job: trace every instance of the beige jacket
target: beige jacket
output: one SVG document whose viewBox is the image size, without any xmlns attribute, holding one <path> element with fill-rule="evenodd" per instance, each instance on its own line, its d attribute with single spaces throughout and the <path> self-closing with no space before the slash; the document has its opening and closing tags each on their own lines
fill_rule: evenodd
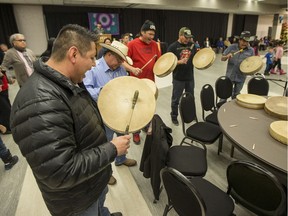
<svg viewBox="0 0 288 216">
<path fill-rule="evenodd" d="M 12 48 L 8 50 L 5 55 L 1 66 L 7 69 L 12 66 L 15 72 L 16 78 L 18 83 L 20 87 L 25 83 L 29 76 L 28 75 L 25 64 L 15 48 Z M 33 63 L 36 59 L 36 57 L 35 55 L 30 49 L 26 49 L 27 53 L 29 57 L 32 61 Z"/>
</svg>

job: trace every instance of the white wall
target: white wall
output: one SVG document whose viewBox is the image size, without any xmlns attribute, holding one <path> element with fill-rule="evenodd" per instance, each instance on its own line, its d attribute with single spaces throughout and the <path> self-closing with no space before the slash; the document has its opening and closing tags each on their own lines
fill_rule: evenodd
<svg viewBox="0 0 288 216">
<path fill-rule="evenodd" d="M 268 28 L 273 26 L 273 15 L 259 15 L 257 28 L 256 33 L 256 34 L 258 37 L 258 39 L 262 38 L 268 35 Z"/>
<path fill-rule="evenodd" d="M 44 17 L 43 13 L 42 6 L 22 5 L 13 5 L 13 9 L 14 11 L 15 17 L 19 32 L 20 33 L 24 35 L 27 41 L 27 47 L 33 51 L 36 55 L 40 55 L 46 50 L 47 46 L 46 26 L 44 21 Z"/>
</svg>

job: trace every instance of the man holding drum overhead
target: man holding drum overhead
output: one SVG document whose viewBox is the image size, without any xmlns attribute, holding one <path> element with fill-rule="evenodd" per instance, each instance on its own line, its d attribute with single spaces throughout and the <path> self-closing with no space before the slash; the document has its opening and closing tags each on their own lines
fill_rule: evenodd
<svg viewBox="0 0 288 216">
<path fill-rule="evenodd" d="M 239 94 L 243 87 L 246 77 L 246 75 L 240 71 L 240 65 L 244 59 L 245 59 L 251 56 L 254 56 L 254 50 L 249 45 L 249 41 L 250 41 L 254 40 L 249 31 L 243 31 L 240 36 L 239 39 L 238 43 L 235 43 L 229 46 L 223 53 L 221 60 L 224 61 L 228 60 L 227 68 L 226 72 L 226 76 L 230 78 L 233 84 L 233 89 L 232 96 L 233 100 Z"/>
<path fill-rule="evenodd" d="M 133 40 L 128 43 L 128 55 L 133 61 L 133 67 L 124 62 L 125 69 L 130 72 L 130 75 L 141 79 L 146 78 L 151 79 L 149 80 L 155 81 L 153 70 L 154 65 L 156 61 L 161 55 L 160 51 L 157 44 L 154 40 L 156 29 L 155 25 L 151 20 L 146 20 L 142 26 L 140 32 L 140 37 Z M 133 140 L 135 144 L 140 144 L 140 131 L 133 134 Z"/>
<path fill-rule="evenodd" d="M 178 107 L 180 98 L 184 90 L 193 94 L 194 96 L 194 67 L 192 61 L 192 59 L 196 52 L 196 47 L 192 44 L 191 39 L 193 37 L 190 29 L 186 27 L 182 27 L 179 31 L 179 36 L 178 40 L 172 43 L 168 48 L 168 52 L 172 52 L 176 55 L 178 60 L 177 65 L 173 72 L 173 87 L 171 103 L 171 113 L 170 113 L 173 124 L 177 126 L 180 124 L 177 119 L 178 113 Z"/>
</svg>

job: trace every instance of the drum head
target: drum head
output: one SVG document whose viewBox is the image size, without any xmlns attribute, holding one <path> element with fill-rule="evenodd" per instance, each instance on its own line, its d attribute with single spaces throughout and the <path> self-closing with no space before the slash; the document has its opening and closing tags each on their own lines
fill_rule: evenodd
<svg viewBox="0 0 288 216">
<path fill-rule="evenodd" d="M 159 75 L 156 76 L 160 77 L 164 77 L 168 75 L 172 72 L 173 72 L 177 65 L 178 60 L 176 56 L 175 57 L 174 62 L 172 66 L 166 73 Z"/>
<path fill-rule="evenodd" d="M 231 45 L 230 41 L 226 40 L 225 39 L 224 44 L 227 48 L 228 47 Z"/>
<path fill-rule="evenodd" d="M 154 74 L 161 77 L 161 75 L 166 74 L 167 74 L 167 72 L 171 73 L 171 70 L 170 70 L 174 64 L 175 60 L 175 57 L 177 60 L 177 57 L 171 52 L 167 52 L 158 59 L 154 65 L 153 70 Z"/>
<path fill-rule="evenodd" d="M 263 67 L 263 63 L 261 57 L 257 56 L 250 56 L 242 61 L 240 65 L 240 71 L 245 74 L 253 74 L 259 71 Z"/>
<path fill-rule="evenodd" d="M 269 132 L 272 137 L 282 143 L 288 145 L 288 121 L 275 121 L 270 124 Z"/>
<path fill-rule="evenodd" d="M 271 115 L 280 119 L 287 120 L 288 118 L 288 97 L 282 96 L 274 96 L 267 99 L 267 100 L 264 108 L 266 112 L 270 115 Z"/>
<path fill-rule="evenodd" d="M 193 64 L 196 68 L 200 70 L 202 69 L 206 69 L 212 65 L 216 57 L 215 52 L 210 48 L 204 48 L 200 50 L 195 54 L 195 55 L 193 59 Z"/>
<path fill-rule="evenodd" d="M 102 89 L 99 96 L 98 101 L 98 106 L 102 117 L 104 122 L 108 127 L 117 132 L 121 133 L 125 133 L 126 128 L 130 121 L 129 132 L 135 132 L 141 129 L 147 125 L 151 120 L 155 112 L 156 107 L 156 103 L 154 94 L 147 84 L 140 79 L 133 77 L 129 76 L 125 76 L 116 78 L 108 82 Z M 133 111 L 132 109 L 132 104 L 134 95 L 136 90 L 139 90 L 139 95 Z"/>
<path fill-rule="evenodd" d="M 152 91 L 154 94 L 156 101 L 158 97 L 158 89 L 156 85 L 156 83 L 149 79 L 145 78 L 144 79 L 140 79 L 145 82 Z"/>
<path fill-rule="evenodd" d="M 265 103 L 267 99 L 261 96 L 256 95 L 252 94 L 240 94 L 236 96 L 236 103 L 241 106 L 246 108 L 255 109 L 261 109 L 263 108 Z"/>
</svg>

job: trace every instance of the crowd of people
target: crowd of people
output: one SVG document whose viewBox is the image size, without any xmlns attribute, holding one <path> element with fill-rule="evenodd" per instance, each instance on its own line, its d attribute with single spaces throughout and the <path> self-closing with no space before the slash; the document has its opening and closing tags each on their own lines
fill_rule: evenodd
<svg viewBox="0 0 288 216">
<path fill-rule="evenodd" d="M 112 174 L 111 163 L 115 161 L 116 166 L 133 166 L 137 164 L 136 160 L 126 157 L 132 140 L 134 144 L 141 144 L 140 131 L 135 132 L 132 136 L 118 133 L 109 128 L 103 121 L 97 105 L 98 97 L 102 89 L 109 81 L 122 76 L 132 76 L 139 79 L 149 79 L 155 82 L 153 67 L 163 53 L 159 44 L 154 39 L 157 29 L 152 21 L 146 20 L 141 27 L 139 35 L 132 40 L 130 32 L 123 34 L 120 41 L 105 39 L 101 50 L 96 54 L 96 43 L 99 35 L 105 32 L 100 23 L 93 32 L 76 24 L 70 24 L 63 27 L 55 38 L 50 38 L 47 44 L 47 49 L 38 60 L 33 52 L 27 48 L 25 35 L 19 33 L 11 35 L 10 40 L 11 48 L 4 51 L 1 58 L 0 87 L 0 130 L 3 134 L 12 133 L 14 139 L 31 168 L 48 209 L 52 215 L 103 216 L 121 216 L 120 212 L 112 213 L 104 206 L 105 198 L 108 189 L 107 184 L 115 184 L 116 180 Z M 177 58 L 177 64 L 173 72 L 170 114 L 172 123 L 178 127 L 178 109 L 179 101 L 183 91 L 189 92 L 194 96 L 194 68 L 192 59 L 200 48 L 213 46 L 207 36 L 202 47 L 195 39 L 189 27 L 181 27 L 175 41 L 167 47 L 167 51 L 174 53 Z M 228 61 L 226 74 L 233 82 L 233 99 L 240 93 L 246 78 L 239 68 L 242 61 L 250 56 L 255 55 L 255 47 L 252 43 L 256 39 L 247 31 L 243 31 L 237 41 L 231 40 L 229 45 L 220 37 L 216 44 L 217 53 L 222 53 L 221 61 Z M 267 60 L 266 75 L 276 73 L 276 65 L 280 74 L 286 74 L 281 67 L 281 58 L 283 54 L 283 42 L 278 42 L 276 48 L 268 46 Z M 18 161 L 18 157 L 11 154 L 0 137 L 0 156 L 5 164 L 5 169 L 11 169 Z M 15 77 L 20 88 L 11 108 L 8 93 L 8 85 L 13 83 L 6 74 L 12 66 L 15 73 Z M 234 53 L 242 49 L 237 58 L 232 57 Z M 259 43 L 259 47 L 266 47 L 265 43 Z"/>
</svg>

